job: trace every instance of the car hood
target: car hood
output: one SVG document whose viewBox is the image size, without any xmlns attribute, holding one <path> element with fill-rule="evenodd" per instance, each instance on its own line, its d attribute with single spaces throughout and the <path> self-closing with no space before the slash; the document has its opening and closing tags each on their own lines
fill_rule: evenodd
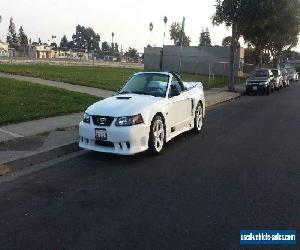
<svg viewBox="0 0 300 250">
<path fill-rule="evenodd" d="M 115 117 L 136 115 L 140 113 L 146 108 L 164 99 L 164 98 L 160 97 L 156 97 L 148 95 L 128 94 L 123 95 L 118 95 L 105 99 L 94 104 L 88 108 L 86 112 L 91 115 L 108 116 Z"/>
<path fill-rule="evenodd" d="M 265 82 L 269 80 L 269 78 L 267 77 L 251 77 L 253 78 L 249 78 L 248 81 L 249 82 Z"/>
</svg>

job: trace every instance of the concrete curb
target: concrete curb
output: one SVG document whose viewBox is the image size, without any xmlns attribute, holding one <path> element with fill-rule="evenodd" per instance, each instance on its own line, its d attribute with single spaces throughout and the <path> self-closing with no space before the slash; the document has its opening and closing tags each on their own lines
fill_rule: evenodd
<svg viewBox="0 0 300 250">
<path fill-rule="evenodd" d="M 65 155 L 79 151 L 81 150 L 78 146 L 78 142 L 72 142 L 64 145 L 63 145 L 42 151 L 33 153 L 30 155 L 25 156 L 21 158 L 4 163 L 0 166 L 4 166 L 6 170 L 4 174 L 2 176 L 15 173 L 16 172 L 32 166 L 52 160 L 55 158 L 59 158 Z"/>
<path fill-rule="evenodd" d="M 215 100 L 208 100 L 211 98 L 207 98 L 206 101 L 206 107 L 208 108 L 213 107 L 215 106 L 223 103 L 232 101 L 241 97 L 242 95 L 242 93 L 229 93 L 228 96 L 223 96 L 215 98 L 213 99 Z"/>
</svg>

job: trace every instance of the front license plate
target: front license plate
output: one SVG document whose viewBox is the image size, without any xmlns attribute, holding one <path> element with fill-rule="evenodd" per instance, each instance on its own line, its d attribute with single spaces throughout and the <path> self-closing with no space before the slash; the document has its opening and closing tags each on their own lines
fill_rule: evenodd
<svg viewBox="0 0 300 250">
<path fill-rule="evenodd" d="M 258 89 L 258 87 L 257 86 L 253 86 L 253 91 L 257 91 Z"/>
<path fill-rule="evenodd" d="M 107 140 L 107 133 L 106 129 L 95 129 L 95 140 Z"/>
</svg>

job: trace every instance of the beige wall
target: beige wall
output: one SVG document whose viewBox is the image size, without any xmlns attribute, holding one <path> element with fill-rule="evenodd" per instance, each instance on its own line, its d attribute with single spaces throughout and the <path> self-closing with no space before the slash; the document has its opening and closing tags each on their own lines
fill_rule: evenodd
<svg viewBox="0 0 300 250">
<path fill-rule="evenodd" d="M 0 42 L 0 57 L 8 57 L 9 55 L 9 49 L 8 44 Z"/>
</svg>

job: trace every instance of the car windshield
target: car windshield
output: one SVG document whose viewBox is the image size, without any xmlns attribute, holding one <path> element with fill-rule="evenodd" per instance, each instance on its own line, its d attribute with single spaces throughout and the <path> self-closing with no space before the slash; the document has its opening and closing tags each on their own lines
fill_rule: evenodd
<svg viewBox="0 0 300 250">
<path fill-rule="evenodd" d="M 278 70 L 272 70 L 273 75 L 276 77 L 278 76 Z"/>
<path fill-rule="evenodd" d="M 269 77 L 269 75 L 268 70 L 258 70 L 255 72 L 255 76 L 258 77 Z"/>
<path fill-rule="evenodd" d="M 157 97 L 165 97 L 168 85 L 169 80 L 169 76 L 165 74 L 157 73 L 143 73 L 141 74 L 137 74 L 130 78 L 123 88 L 119 91 L 119 94 L 126 94 L 131 93 L 135 94 L 150 95 Z"/>
</svg>

